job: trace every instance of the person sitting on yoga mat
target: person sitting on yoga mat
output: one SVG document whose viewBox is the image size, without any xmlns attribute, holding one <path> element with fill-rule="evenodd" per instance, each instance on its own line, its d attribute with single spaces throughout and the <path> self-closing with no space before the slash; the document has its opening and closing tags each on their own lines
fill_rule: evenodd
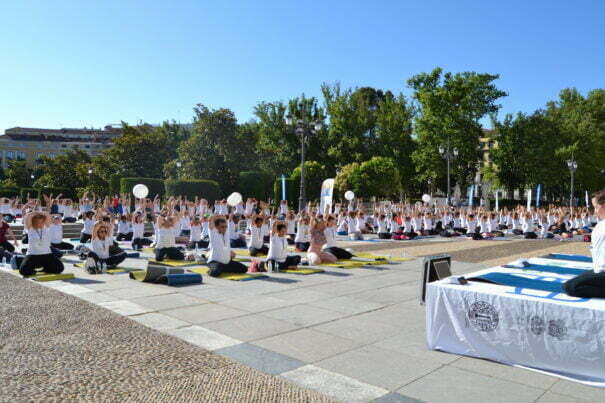
<svg viewBox="0 0 605 403">
<path fill-rule="evenodd" d="M 307 258 L 310 265 L 318 265 L 324 263 L 333 263 L 337 261 L 337 257 L 333 254 L 327 251 L 322 249 L 323 246 L 327 241 L 324 230 L 325 230 L 326 226 L 323 220 L 318 218 L 314 218 L 311 223 L 310 238 L 310 246 L 307 253 Z"/>
<path fill-rule="evenodd" d="M 88 253 L 85 268 L 90 274 L 98 274 L 102 273 L 103 269 L 110 269 L 114 268 L 126 259 L 126 253 L 120 249 L 118 253 L 112 253 L 113 241 L 111 235 L 111 225 L 104 222 L 99 222 L 94 226 L 93 231 L 91 245 L 91 249 Z"/>
<path fill-rule="evenodd" d="M 95 214 L 94 211 L 86 211 L 83 215 L 82 220 L 83 218 L 83 227 L 81 232 L 80 243 L 85 243 L 89 242 L 92 236 L 92 230 L 95 223 L 94 218 Z"/>
<path fill-rule="evenodd" d="M 288 252 L 286 236 L 287 228 L 286 224 L 280 221 L 274 221 L 270 240 L 270 244 L 267 259 L 267 264 L 275 268 L 279 271 L 287 269 L 291 269 L 295 270 L 301 261 L 301 257 L 297 255 L 288 255 Z"/>
<path fill-rule="evenodd" d="M 194 216 L 191 220 L 190 226 L 189 241 L 187 248 L 189 249 L 204 248 L 208 248 L 209 242 L 203 239 L 203 225 L 202 221 L 199 216 Z"/>
<path fill-rule="evenodd" d="M 30 276 L 36 274 L 36 269 L 40 268 L 47 273 L 58 274 L 62 272 L 64 268 L 63 263 L 51 252 L 51 238 L 50 234 L 51 216 L 45 212 L 32 212 L 25 217 L 24 224 L 29 228 L 28 235 L 29 240 L 27 252 L 25 257 L 21 263 L 19 270 L 21 275 L 26 276 Z"/>
<path fill-rule="evenodd" d="M 327 252 L 333 255 L 338 259 L 350 259 L 354 256 L 344 249 L 340 248 L 336 246 L 336 218 L 332 215 L 328 215 L 326 219 L 326 225 L 324 231 L 326 241 L 322 251 Z"/>
<path fill-rule="evenodd" d="M 228 230 L 230 239 L 231 247 L 234 248 L 242 248 L 246 247 L 245 236 L 240 232 L 239 227 L 239 222 L 240 218 L 238 215 L 230 214 L 228 217 Z"/>
<path fill-rule="evenodd" d="M 262 230 L 263 225 L 265 220 L 262 216 L 258 216 L 254 214 L 249 218 L 250 224 L 250 237 L 248 241 L 248 248 L 251 256 L 263 255 L 267 255 L 269 249 L 264 243 L 264 238 Z"/>
<path fill-rule="evenodd" d="M 297 224 L 297 229 L 295 239 L 294 238 L 295 243 L 296 251 L 301 252 L 306 252 L 310 246 L 310 242 L 309 225 L 310 219 L 308 215 L 304 214 L 303 215 L 299 214 L 299 218 Z"/>
<path fill-rule="evenodd" d="M 157 223 L 155 249 L 155 257 L 156 261 L 160 262 L 167 258 L 173 260 L 184 260 L 184 254 L 180 249 L 176 247 L 175 233 L 178 229 L 179 214 L 174 209 L 174 202 L 172 199 L 169 204 L 169 208 L 162 211 L 161 212 L 157 219 Z"/>
<path fill-rule="evenodd" d="M 8 223 L 4 220 L 3 216 L 0 216 L 0 246 L 6 251 L 10 252 L 14 252 L 15 248 L 8 240 L 8 234 L 12 237 L 14 243 L 17 245 L 17 240 Z"/>
<path fill-rule="evenodd" d="M 133 214 L 132 223 L 132 249 L 138 251 L 142 250 L 144 246 L 148 246 L 152 244 L 152 241 L 144 236 L 144 217 L 143 213 L 139 211 Z"/>
<path fill-rule="evenodd" d="M 594 297 L 601 298 L 605 298 L 605 190 L 601 190 L 593 194 L 592 203 L 596 214 L 599 221 L 592 231 L 591 246 L 593 265 L 593 272 L 588 272 L 571 279 L 564 283 L 563 287 L 566 293 L 571 296 L 583 298 L 589 298 Z"/>
<path fill-rule="evenodd" d="M 51 243 L 51 247 L 61 250 L 74 250 L 74 245 L 70 243 L 63 241 L 63 231 L 62 220 L 61 216 L 57 215 L 53 217 L 51 227 L 50 225 Z"/>
<path fill-rule="evenodd" d="M 526 211 L 522 224 L 522 229 L 524 236 L 525 239 L 536 239 L 537 235 L 534 231 L 534 226 L 533 219 L 530 213 Z"/>
<path fill-rule="evenodd" d="M 380 212 L 382 213 L 376 213 L 374 216 L 375 222 L 377 226 L 378 236 L 379 239 L 391 239 L 391 234 L 388 230 L 387 226 L 388 224 L 387 217 L 384 213 Z"/>
<path fill-rule="evenodd" d="M 210 219 L 210 237 L 209 247 L 210 251 L 208 259 L 209 275 L 217 277 L 224 273 L 238 273 L 242 274 L 247 272 L 248 268 L 243 264 L 232 259 L 236 256 L 231 250 L 227 219 L 223 216 L 215 216 Z"/>
<path fill-rule="evenodd" d="M 133 230 L 131 222 L 128 219 L 128 215 L 121 215 L 118 224 L 118 234 L 116 238 L 117 241 L 132 241 L 133 237 Z"/>
<path fill-rule="evenodd" d="M 286 220 L 287 228 L 287 235 L 288 233 L 287 241 L 289 245 L 294 245 L 294 241 L 296 234 L 296 224 L 297 222 L 295 213 L 292 210 L 288 212 Z M 270 235 L 270 232 L 266 235 Z"/>
</svg>

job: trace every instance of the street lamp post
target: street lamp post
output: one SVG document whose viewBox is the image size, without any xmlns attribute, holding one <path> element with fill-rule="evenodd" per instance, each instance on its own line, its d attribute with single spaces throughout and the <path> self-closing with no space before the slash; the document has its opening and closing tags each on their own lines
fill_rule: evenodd
<svg viewBox="0 0 605 403">
<path fill-rule="evenodd" d="M 574 176 L 575 172 L 577 169 L 578 165 L 574 158 L 572 153 L 572 156 L 570 160 L 567 160 L 567 165 L 570 172 L 571 181 L 570 192 L 570 208 L 574 207 L 573 206 L 574 183 Z"/>
<path fill-rule="evenodd" d="M 301 144 L 301 176 L 300 183 L 299 206 L 299 212 L 303 211 L 305 204 L 305 178 L 304 173 L 305 151 L 306 142 L 310 136 L 316 134 L 321 130 L 323 125 L 320 120 L 310 122 L 306 122 L 299 118 L 296 122 L 295 134 L 299 137 Z M 289 114 L 285 117 L 285 121 L 288 126 L 294 126 L 293 116 Z"/>
<path fill-rule="evenodd" d="M 439 152 L 442 157 L 447 161 L 447 194 L 446 199 L 448 207 L 450 204 L 450 191 L 451 187 L 450 182 L 450 162 L 458 156 L 458 150 L 455 146 L 451 150 L 450 143 L 450 138 L 448 137 L 447 143 L 445 147 L 442 145 L 439 146 Z"/>
</svg>

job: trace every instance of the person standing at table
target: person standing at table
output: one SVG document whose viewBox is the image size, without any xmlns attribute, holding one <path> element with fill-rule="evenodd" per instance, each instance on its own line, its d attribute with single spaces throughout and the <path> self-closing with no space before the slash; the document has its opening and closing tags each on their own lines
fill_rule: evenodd
<svg viewBox="0 0 605 403">
<path fill-rule="evenodd" d="M 592 232 L 591 243 L 593 267 L 593 271 L 582 274 L 565 282 L 563 286 L 566 293 L 571 296 L 586 298 L 596 297 L 601 298 L 605 298 L 605 190 L 601 190 L 593 194 L 592 202 L 598 221 Z"/>
</svg>

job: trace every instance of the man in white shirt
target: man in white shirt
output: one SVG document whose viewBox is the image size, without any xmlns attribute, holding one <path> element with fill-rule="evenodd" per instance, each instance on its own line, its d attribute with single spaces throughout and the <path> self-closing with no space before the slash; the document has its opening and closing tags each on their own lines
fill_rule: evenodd
<svg viewBox="0 0 605 403">
<path fill-rule="evenodd" d="M 247 273 L 247 267 L 242 263 L 234 261 L 233 258 L 235 255 L 231 250 L 227 220 L 221 216 L 217 216 L 210 219 L 209 244 L 210 253 L 208 260 L 208 265 L 210 269 L 209 274 L 214 277 L 217 277 L 224 273 Z"/>
<path fill-rule="evenodd" d="M 587 272 L 567 281 L 563 286 L 566 293 L 571 296 L 586 298 L 598 297 L 599 298 L 605 298 L 605 189 L 593 194 L 592 202 L 598 221 L 592 232 L 591 241 L 593 268 L 593 272 Z"/>
</svg>

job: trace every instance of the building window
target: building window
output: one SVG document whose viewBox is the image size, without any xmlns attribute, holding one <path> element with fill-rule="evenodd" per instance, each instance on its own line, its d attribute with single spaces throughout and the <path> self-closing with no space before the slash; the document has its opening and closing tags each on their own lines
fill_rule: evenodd
<svg viewBox="0 0 605 403">
<path fill-rule="evenodd" d="M 16 159 L 20 161 L 22 161 L 26 160 L 26 153 L 22 151 L 17 151 L 16 154 Z"/>
<path fill-rule="evenodd" d="M 14 160 L 16 156 L 15 157 L 15 152 L 10 150 L 6 152 L 6 159 L 9 160 Z"/>
</svg>

